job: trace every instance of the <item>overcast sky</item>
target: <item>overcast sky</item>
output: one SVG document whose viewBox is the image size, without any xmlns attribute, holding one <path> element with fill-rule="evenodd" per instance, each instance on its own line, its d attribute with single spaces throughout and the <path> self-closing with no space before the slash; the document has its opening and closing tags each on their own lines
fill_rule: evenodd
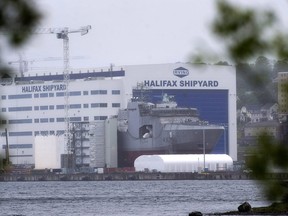
<svg viewBox="0 0 288 216">
<path fill-rule="evenodd" d="M 192 54 L 196 54 L 202 49 L 209 50 L 213 50 L 221 54 L 219 42 L 211 36 L 209 26 L 215 15 L 215 1 L 211 0 L 98 0 L 36 0 L 37 4 L 44 15 L 44 19 L 39 27 L 43 28 L 54 27 L 68 27 L 71 29 L 77 29 L 82 26 L 90 25 L 93 27 L 87 35 L 82 36 L 78 33 L 69 34 L 70 44 L 71 67 L 99 67 L 108 66 L 112 63 L 116 65 L 131 65 L 163 63 L 185 62 L 189 61 Z M 29 42 L 21 51 L 28 60 L 36 60 L 32 66 L 41 66 L 49 68 L 50 65 L 62 67 L 62 61 L 48 62 L 37 62 L 37 60 L 45 59 L 51 57 L 63 57 L 63 40 L 56 39 L 56 35 L 50 34 L 34 34 Z M 286 0 L 280 0 L 274 1 L 270 0 L 242 0 L 241 3 L 251 7 L 276 8 L 280 15 L 287 13 L 288 4 Z M 17 60 L 16 54 L 11 60 Z M 74 59 L 80 56 L 82 59 Z"/>
</svg>

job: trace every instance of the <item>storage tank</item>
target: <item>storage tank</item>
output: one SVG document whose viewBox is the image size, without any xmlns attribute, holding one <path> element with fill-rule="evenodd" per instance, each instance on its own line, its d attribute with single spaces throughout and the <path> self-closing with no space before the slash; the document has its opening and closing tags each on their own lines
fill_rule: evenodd
<svg viewBox="0 0 288 216">
<path fill-rule="evenodd" d="M 134 162 L 134 166 L 136 171 L 146 171 L 173 172 L 199 172 L 204 170 L 211 171 L 224 171 L 232 169 L 233 164 L 233 160 L 229 155 L 223 154 L 205 154 L 205 156 L 202 154 L 173 154 L 169 155 L 143 155 L 138 157 Z"/>
<path fill-rule="evenodd" d="M 64 136 L 57 136 L 51 135 L 49 136 L 36 136 L 34 142 L 35 167 L 35 169 L 57 169 L 61 168 L 61 154 L 64 154 Z"/>
</svg>

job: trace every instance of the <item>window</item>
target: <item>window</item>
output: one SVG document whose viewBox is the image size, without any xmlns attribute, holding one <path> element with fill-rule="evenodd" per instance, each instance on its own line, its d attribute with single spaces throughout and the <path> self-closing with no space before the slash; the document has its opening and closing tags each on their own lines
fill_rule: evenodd
<svg viewBox="0 0 288 216">
<path fill-rule="evenodd" d="M 56 135 L 63 135 L 64 134 L 64 130 L 57 130 Z"/>
<path fill-rule="evenodd" d="M 89 121 L 89 117 L 85 116 L 84 117 L 84 121 Z"/>
<path fill-rule="evenodd" d="M 102 108 L 107 107 L 107 103 L 92 103 L 91 106 L 91 108 L 95 108 L 100 107 Z"/>
<path fill-rule="evenodd" d="M 70 108 L 73 109 L 80 109 L 81 108 L 81 104 L 70 104 Z"/>
<path fill-rule="evenodd" d="M 63 97 L 64 96 L 64 92 L 56 92 L 56 97 Z"/>
<path fill-rule="evenodd" d="M 39 106 L 34 106 L 34 111 L 35 111 L 39 110 Z"/>
<path fill-rule="evenodd" d="M 48 136 L 48 131 L 40 131 L 40 134 L 43 136 Z"/>
<path fill-rule="evenodd" d="M 99 103 L 92 103 L 91 106 L 91 108 L 94 108 L 99 107 Z"/>
<path fill-rule="evenodd" d="M 40 118 L 40 123 L 48 123 L 48 118 Z"/>
<path fill-rule="evenodd" d="M 44 98 L 48 97 L 48 93 L 40 93 L 40 97 L 43 98 Z"/>
<path fill-rule="evenodd" d="M 81 91 L 72 91 L 74 92 L 70 92 L 69 95 L 72 96 L 81 96 Z"/>
<path fill-rule="evenodd" d="M 88 91 L 83 91 L 83 95 L 88 95 Z"/>
<path fill-rule="evenodd" d="M 89 104 L 83 104 L 84 108 L 89 108 Z"/>
<path fill-rule="evenodd" d="M 64 105 L 56 105 L 56 109 L 64 109 Z"/>
<path fill-rule="evenodd" d="M 54 122 L 54 118 L 50 118 L 49 121 L 50 122 Z"/>
<path fill-rule="evenodd" d="M 6 99 L 6 95 L 2 95 L 1 98 L 3 100 L 5 100 Z"/>
<path fill-rule="evenodd" d="M 120 106 L 120 103 L 112 103 L 112 107 L 117 108 L 121 107 Z"/>
<path fill-rule="evenodd" d="M 73 122 L 77 122 L 81 121 L 81 117 L 70 117 L 70 121 Z"/>
<path fill-rule="evenodd" d="M 49 97 L 54 97 L 54 93 L 49 93 Z"/>
<path fill-rule="evenodd" d="M 22 148 L 20 149 L 25 148 L 32 148 L 32 144 L 10 144 L 9 147 L 9 149 L 19 149 Z M 6 149 L 6 145 L 2 145 L 4 146 L 1 148 Z"/>
<path fill-rule="evenodd" d="M 106 120 L 107 118 L 107 116 L 94 116 L 94 120 Z"/>
<path fill-rule="evenodd" d="M 54 110 L 54 105 L 49 105 L 49 110 Z"/>
<path fill-rule="evenodd" d="M 32 106 L 28 107 L 9 107 L 8 110 L 10 112 L 27 111 L 32 111 Z"/>
<path fill-rule="evenodd" d="M 102 95 L 107 94 L 107 90 L 91 90 L 91 95 L 96 95 L 101 94 Z"/>
<path fill-rule="evenodd" d="M 34 98 L 39 98 L 39 93 L 35 93 L 34 96 Z"/>
<path fill-rule="evenodd" d="M 6 108 L 2 108 L 2 110 L 1 108 L 2 112 L 6 112 Z"/>
<path fill-rule="evenodd" d="M 9 136 L 32 136 L 32 131 L 23 131 L 21 132 L 9 132 Z"/>
<path fill-rule="evenodd" d="M 107 94 L 107 90 L 100 90 L 100 94 L 103 94 L 101 95 L 106 94 Z"/>
<path fill-rule="evenodd" d="M 8 99 L 25 99 L 32 98 L 32 94 L 22 94 L 18 95 L 8 95 Z"/>
<path fill-rule="evenodd" d="M 120 90 L 112 90 L 112 95 L 120 95 Z"/>
<path fill-rule="evenodd" d="M 56 121 L 59 122 L 64 122 L 64 118 L 56 118 Z"/>
<path fill-rule="evenodd" d="M 14 120 L 9 120 L 8 123 L 11 124 L 19 124 L 32 123 L 32 119 L 16 119 Z"/>
<path fill-rule="evenodd" d="M 40 110 L 48 110 L 48 106 L 40 106 Z"/>
<path fill-rule="evenodd" d="M 91 95 L 95 95 L 100 93 L 99 92 L 98 90 L 91 90 Z"/>
<path fill-rule="evenodd" d="M 34 123 L 39 123 L 39 119 L 34 119 Z"/>
</svg>

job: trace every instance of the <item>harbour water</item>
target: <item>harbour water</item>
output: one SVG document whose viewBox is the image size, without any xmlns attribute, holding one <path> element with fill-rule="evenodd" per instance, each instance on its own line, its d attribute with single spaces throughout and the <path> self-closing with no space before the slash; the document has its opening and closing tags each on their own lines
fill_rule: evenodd
<svg viewBox="0 0 288 216">
<path fill-rule="evenodd" d="M 112 216 L 148 216 L 146 215 L 155 216 L 161 215 L 172 216 L 186 216 L 193 211 L 200 211 L 204 214 L 237 210 L 237 206 L 246 201 L 250 203 L 252 207 L 268 205 L 263 195 L 262 195 L 260 186 L 251 180 L 179 180 L 175 181 L 169 180 L 161 181 L 157 181 L 70 181 L 66 182 L 60 181 L 26 182 L 0 182 L 0 215 L 42 216 L 51 215 L 55 215 Z"/>
</svg>

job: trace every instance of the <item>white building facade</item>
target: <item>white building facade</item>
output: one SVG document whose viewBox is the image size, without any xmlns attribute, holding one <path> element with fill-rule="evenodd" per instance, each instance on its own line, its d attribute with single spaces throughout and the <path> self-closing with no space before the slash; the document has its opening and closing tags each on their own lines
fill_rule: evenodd
<svg viewBox="0 0 288 216">
<path fill-rule="evenodd" d="M 83 72 L 71 72 L 69 86 L 69 112 L 70 122 L 91 122 L 101 120 L 105 120 L 117 115 L 119 108 L 126 108 L 127 101 L 132 97 L 139 96 L 137 92 L 133 92 L 133 88 L 140 84 L 151 91 L 150 97 L 156 101 L 162 94 L 167 93 L 175 96 L 178 106 L 195 107 L 200 111 L 200 118 L 214 124 L 225 126 L 225 132 L 222 139 L 216 146 L 214 153 L 227 154 L 231 156 L 233 160 L 237 160 L 236 126 L 236 79 L 235 68 L 231 66 L 200 65 L 177 63 L 174 64 L 142 65 L 115 67 L 112 72 L 107 69 Z M 65 130 L 65 98 L 66 86 L 63 80 L 63 74 L 45 74 L 39 75 L 28 74 L 23 77 L 2 77 L 0 90 L 1 98 L 1 111 L 2 123 L 0 144 L 1 153 L 4 157 L 6 143 L 4 129 L 7 128 L 8 132 L 10 159 L 13 164 L 35 164 L 33 145 L 35 136 L 62 135 Z M 104 150 L 117 148 L 105 146 Z M 110 153 L 104 152 L 106 156 Z"/>
</svg>

